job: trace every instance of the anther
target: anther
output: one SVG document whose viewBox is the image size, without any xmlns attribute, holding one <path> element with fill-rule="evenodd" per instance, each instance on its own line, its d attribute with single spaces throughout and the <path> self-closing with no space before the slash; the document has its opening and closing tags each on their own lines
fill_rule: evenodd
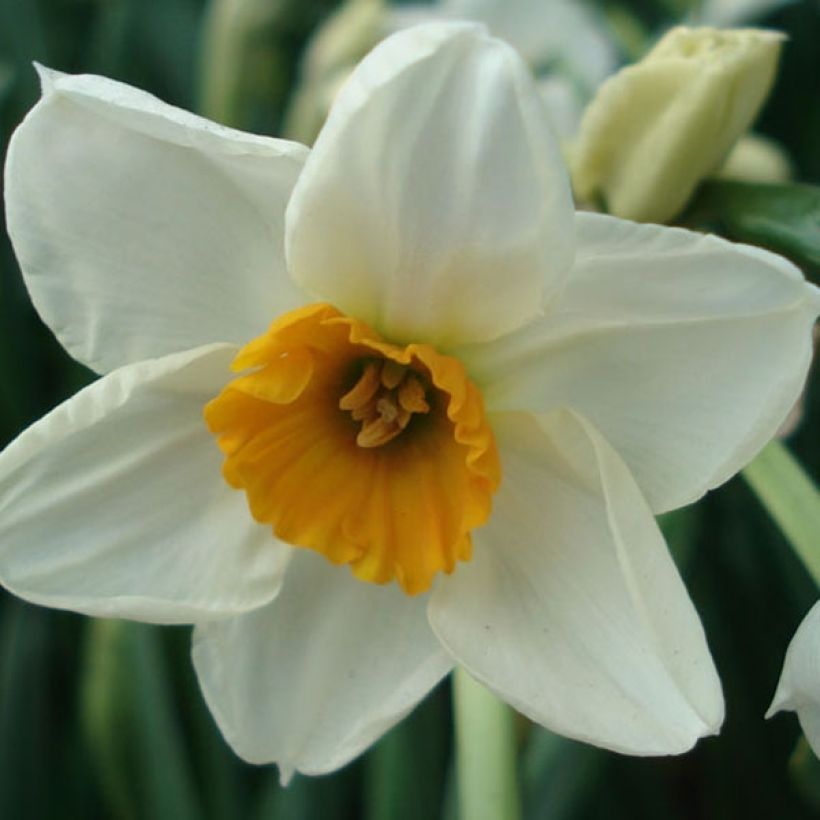
<svg viewBox="0 0 820 820">
<path fill-rule="evenodd" d="M 367 364 L 361 376 L 352 389 L 341 398 L 339 402 L 340 409 L 354 411 L 369 403 L 375 396 L 380 387 L 381 367 L 379 362 L 374 361 Z"/>
<path fill-rule="evenodd" d="M 414 413 L 426 413 L 430 410 L 424 386 L 418 375 L 407 367 L 391 360 L 369 361 L 356 383 L 339 401 L 339 408 L 350 412 L 352 420 L 363 423 L 356 439 L 358 445 L 367 448 L 377 447 L 387 443 L 398 436 L 408 425 Z"/>
<path fill-rule="evenodd" d="M 400 384 L 404 378 L 408 368 L 392 360 L 385 360 L 382 367 L 381 374 L 381 383 L 386 389 L 391 390 Z"/>
<path fill-rule="evenodd" d="M 398 416 L 398 409 L 392 397 L 388 394 L 380 398 L 376 404 L 376 410 L 384 421 L 388 423 L 394 422 Z"/>
<path fill-rule="evenodd" d="M 398 399 L 401 407 L 410 412 L 421 413 L 427 413 L 430 409 L 425 397 L 425 391 L 423 386 L 417 377 L 408 374 L 399 388 L 398 393 Z"/>
</svg>

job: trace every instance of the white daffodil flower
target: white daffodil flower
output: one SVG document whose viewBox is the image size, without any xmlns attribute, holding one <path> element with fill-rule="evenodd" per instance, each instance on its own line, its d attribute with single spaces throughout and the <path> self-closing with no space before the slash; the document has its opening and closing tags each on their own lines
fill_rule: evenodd
<svg viewBox="0 0 820 820">
<path fill-rule="evenodd" d="M 820 758 L 820 601 L 813 606 L 799 626 L 787 650 L 781 675 L 772 703 L 766 715 L 768 719 L 782 710 L 795 711 L 807 740 L 815 754 Z"/>
<path fill-rule="evenodd" d="M 105 375 L 20 435 L 0 456 L 0 578 L 11 591 L 38 604 L 162 623 L 195 623 L 193 659 L 207 702 L 230 745 L 249 762 L 276 761 L 283 772 L 322 773 L 342 766 L 394 724 L 458 663 L 526 716 L 560 733 L 621 752 L 648 755 L 683 752 L 722 724 L 722 694 L 701 626 L 652 515 L 691 502 L 732 475 L 770 439 L 800 393 L 811 354 L 811 329 L 820 300 L 795 267 L 772 253 L 689 232 L 573 212 L 568 181 L 529 71 L 513 49 L 474 25 L 433 23 L 389 37 L 362 62 L 342 89 L 314 148 L 227 130 L 106 78 L 43 73 L 44 95 L 12 137 L 5 171 L 8 226 L 34 305 L 71 355 Z"/>
</svg>

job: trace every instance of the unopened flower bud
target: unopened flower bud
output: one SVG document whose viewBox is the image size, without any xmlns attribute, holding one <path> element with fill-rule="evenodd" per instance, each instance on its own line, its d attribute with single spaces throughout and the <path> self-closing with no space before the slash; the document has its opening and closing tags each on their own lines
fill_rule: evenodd
<svg viewBox="0 0 820 820">
<path fill-rule="evenodd" d="M 754 133 L 748 133 L 740 139 L 732 149 L 716 175 L 721 178 L 764 183 L 787 182 L 793 178 L 792 164 L 783 147 L 773 140 Z"/>
<path fill-rule="evenodd" d="M 585 113 L 574 157 L 573 180 L 579 198 L 590 200 L 600 197 L 611 214 L 640 221 L 667 222 L 683 208 L 698 183 L 719 167 L 734 144 L 752 123 L 772 85 L 783 37 L 780 33 L 755 29 L 738 30 L 692 29 L 681 27 L 670 30 L 642 61 L 625 68 L 604 83 Z"/>
</svg>

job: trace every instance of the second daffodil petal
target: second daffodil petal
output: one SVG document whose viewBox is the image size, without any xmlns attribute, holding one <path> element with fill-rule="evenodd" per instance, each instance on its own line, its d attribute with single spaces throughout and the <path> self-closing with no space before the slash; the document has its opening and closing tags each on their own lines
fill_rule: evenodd
<svg viewBox="0 0 820 820">
<path fill-rule="evenodd" d="M 0 582 L 16 594 L 33 602 L 102 617 L 123 617 L 158 623 L 192 623 L 235 615 L 266 603 L 276 594 L 291 550 L 271 537 L 269 529 L 252 521 L 243 498 L 226 486 L 220 475 L 220 456 L 202 420 L 202 404 L 219 386 L 236 348 L 229 345 L 214 345 L 124 367 L 95 382 L 26 430 L 0 454 Z"/>
<path fill-rule="evenodd" d="M 812 354 L 812 327 L 820 306 L 820 291 L 805 282 L 798 269 L 784 259 L 763 250 L 688 231 L 633 223 L 606 216 L 578 213 L 578 251 L 573 272 L 555 312 L 494 343 L 463 351 L 462 358 L 482 386 L 488 410 L 526 410 L 542 413 L 570 406 L 591 420 L 624 459 L 656 514 L 692 502 L 742 468 L 774 434 L 800 395 Z"/>
<path fill-rule="evenodd" d="M 91 75 L 70 76 L 40 68 L 44 95 L 12 136 L 5 166 L 5 198 L 9 233 L 35 307 L 69 353 L 98 372 L 216 341 L 241 343 L 265 329 L 272 316 L 305 301 L 284 270 L 284 208 L 307 152 L 303 145 L 233 131 L 166 104 L 148 94 L 115 81 Z"/>
<path fill-rule="evenodd" d="M 807 740 L 816 755 L 820 758 L 820 601 L 811 609 L 799 626 L 787 650 L 782 672 L 773 701 L 766 715 L 767 719 L 782 710 L 795 711 Z"/>
<path fill-rule="evenodd" d="M 194 636 L 193 660 L 207 703 L 226 739 L 240 756 L 253 763 L 277 762 L 284 782 L 295 770 L 313 775 L 333 771 L 351 760 L 400 719 L 453 667 L 431 631 L 425 613 L 427 596 L 407 597 L 396 586 L 380 587 L 362 583 L 318 556 L 299 550 L 291 561 L 282 591 L 273 603 L 245 616 L 197 627 Z"/>
<path fill-rule="evenodd" d="M 560 288 L 573 256 L 572 199 L 557 145 L 546 122 L 546 113 L 526 67 L 510 46 L 489 37 L 481 26 L 433 23 L 404 31 L 383 42 L 357 67 L 340 92 L 296 186 L 286 214 L 286 248 L 291 274 L 308 292 L 367 323 L 396 343 L 421 339 L 438 346 L 497 337 L 539 313 L 544 290 L 547 296 Z"/>
<path fill-rule="evenodd" d="M 717 732 L 723 719 L 723 701 L 719 681 L 697 616 L 650 511 L 623 462 L 594 429 L 577 415 L 563 411 L 541 419 L 521 414 L 503 414 L 494 418 L 505 474 L 489 524 L 477 533 L 473 560 L 435 590 L 430 607 L 431 625 L 458 663 L 524 714 L 560 734 L 622 752 L 644 756 L 687 751 L 699 737 Z"/>
</svg>

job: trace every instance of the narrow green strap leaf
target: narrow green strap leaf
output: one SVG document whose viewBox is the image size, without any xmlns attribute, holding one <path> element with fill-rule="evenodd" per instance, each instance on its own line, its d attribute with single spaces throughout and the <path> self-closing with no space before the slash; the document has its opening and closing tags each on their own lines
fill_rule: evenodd
<svg viewBox="0 0 820 820">
<path fill-rule="evenodd" d="M 515 718 L 513 711 L 460 668 L 456 668 L 453 677 L 453 690 L 456 731 L 456 753 L 459 815 L 462 820 L 517 820 L 520 816 L 520 804 L 516 765 Z"/>
<path fill-rule="evenodd" d="M 658 516 L 657 521 L 674 560 L 679 570 L 685 575 L 695 550 L 703 513 L 702 507 L 695 505 L 690 506 L 671 511 Z"/>
<path fill-rule="evenodd" d="M 522 755 L 521 766 L 523 791 L 527 817 L 554 820 L 570 820 L 583 816 L 589 811 L 590 795 L 606 792 L 605 779 L 607 765 L 612 761 L 608 753 L 595 747 L 559 736 L 540 726 L 533 726 Z"/>
<path fill-rule="evenodd" d="M 245 59 L 244 50 L 247 45 L 248 29 L 252 27 L 246 8 L 249 4 L 243 0 L 210 0 L 204 17 L 202 57 L 201 61 L 199 110 L 204 116 L 230 126 L 240 127 L 242 119 L 242 102 L 237 91 L 243 80 L 245 69 Z"/>
<path fill-rule="evenodd" d="M 13 88 L 14 76 L 14 70 L 12 66 L 5 62 L 0 62 L 0 104 L 3 103 L 7 95 L 9 95 Z"/>
<path fill-rule="evenodd" d="M 209 0 L 203 20 L 199 89 L 199 113 L 224 124 L 264 133 L 278 133 L 282 110 L 293 89 L 294 68 L 307 39 L 318 23 L 337 4 L 338 0 L 317 0 L 307 3 L 302 0 Z"/>
<path fill-rule="evenodd" d="M 48 613 L 0 593 L 0 817 L 46 817 L 67 807 L 52 798 L 50 792 L 57 792 L 59 787 L 53 780 L 61 774 L 52 751 L 54 745 L 65 737 L 53 723 L 53 692 L 49 686 L 57 651 L 54 613 Z"/>
<path fill-rule="evenodd" d="M 788 766 L 790 779 L 807 804 L 813 809 L 820 813 L 820 761 L 813 753 L 805 737 L 800 737 L 789 760 Z"/>
<path fill-rule="evenodd" d="M 820 270 L 820 186 L 789 183 L 766 184 L 727 180 L 710 180 L 702 185 L 695 200 L 683 219 L 686 224 L 710 228 L 735 240 L 763 246 L 783 254 L 814 273 Z"/>
<path fill-rule="evenodd" d="M 367 820 L 413 820 L 439 817 L 446 783 L 449 754 L 449 706 L 447 692 L 437 689 L 377 743 L 364 759 L 363 817 Z"/>
<path fill-rule="evenodd" d="M 783 533 L 816 582 L 820 586 L 820 493 L 812 481 L 786 447 L 779 441 L 772 441 L 743 471 L 744 477 Z"/>
<path fill-rule="evenodd" d="M 161 644 L 159 628 L 125 621 L 94 620 L 90 625 L 82 691 L 84 728 L 112 809 L 119 817 L 149 817 L 158 820 L 197 820 L 203 816 L 192 774 L 172 691 L 172 684 Z"/>
<path fill-rule="evenodd" d="M 268 778 L 255 811 L 247 816 L 253 820 L 343 820 L 353 817 L 360 818 L 359 807 L 359 768 L 356 763 L 328 776 L 319 778 L 296 774 L 287 787 L 280 787 L 277 772 L 268 769 Z M 246 815 L 233 814 L 228 817 L 241 817 L 245 819 Z"/>
</svg>

